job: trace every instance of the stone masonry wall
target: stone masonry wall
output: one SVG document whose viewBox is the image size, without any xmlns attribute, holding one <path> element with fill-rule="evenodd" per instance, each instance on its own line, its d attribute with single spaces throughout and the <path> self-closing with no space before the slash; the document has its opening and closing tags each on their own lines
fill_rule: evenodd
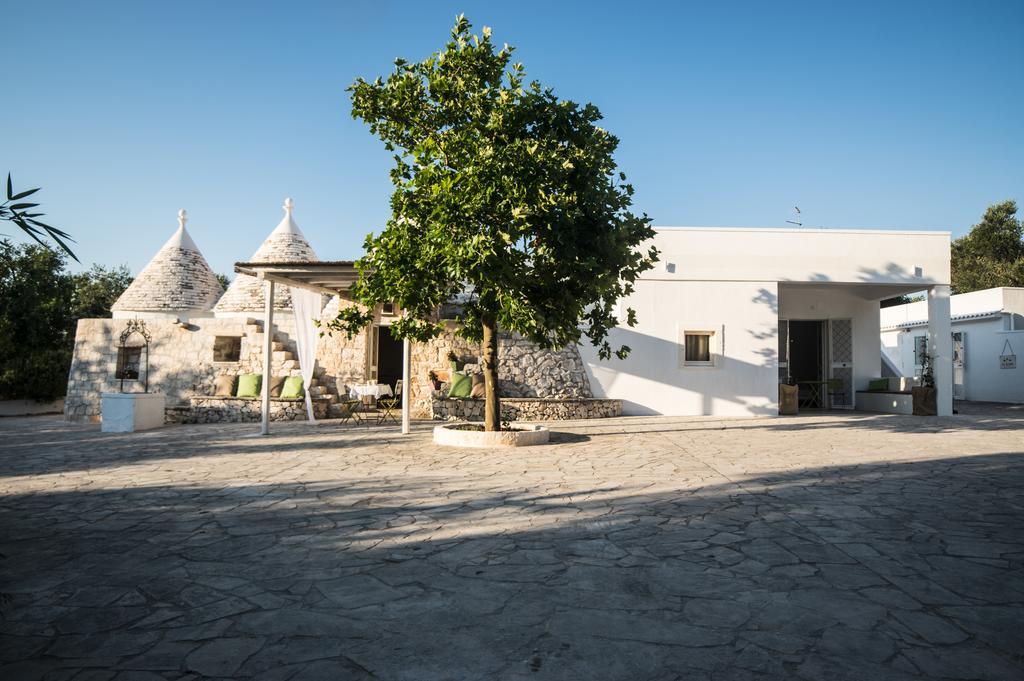
<svg viewBox="0 0 1024 681">
<path fill-rule="evenodd" d="M 193 318 L 185 328 L 171 320 L 147 319 L 146 323 L 151 333 L 149 391 L 166 394 L 168 407 L 187 405 L 191 396 L 213 395 L 215 377 L 227 374 L 262 373 L 263 334 L 261 321 L 253 318 Z M 580 355 L 574 345 L 554 352 L 541 350 L 522 338 L 504 334 L 499 338 L 499 382 L 503 397 L 590 398 L 591 390 Z M 119 335 L 127 321 L 122 319 L 84 319 L 79 321 L 65 405 L 65 417 L 73 421 L 98 421 L 101 393 L 119 391 L 119 380 L 115 377 Z M 427 343 L 414 343 L 411 350 L 411 394 L 414 418 L 431 418 L 432 390 L 427 376 L 432 369 L 444 380 L 450 380 L 449 351 L 454 351 L 470 373 L 479 371 L 480 347 L 455 336 L 453 326 L 443 335 Z M 345 394 L 346 385 L 367 381 L 367 332 L 361 333 L 350 339 L 340 332 L 320 337 L 312 396 Z M 294 338 L 294 323 L 290 314 L 280 314 L 275 318 L 274 375 L 300 375 Z M 239 362 L 213 362 L 213 349 L 215 336 L 242 336 Z M 142 391 L 143 381 L 125 381 L 125 391 Z"/>
<path fill-rule="evenodd" d="M 152 335 L 149 362 L 149 391 L 166 394 L 168 407 L 187 405 L 191 396 L 213 395 L 215 377 L 228 374 L 262 373 L 263 337 L 261 321 L 243 318 L 193 318 L 186 329 L 169 320 L 147 319 L 146 324 Z M 65 417 L 71 421 L 98 421 L 100 416 L 100 397 L 103 392 L 118 392 L 121 381 L 115 377 L 120 333 L 127 322 L 122 319 L 84 319 L 79 321 L 65 404 Z M 365 339 L 358 337 L 351 342 L 336 336 L 320 338 L 317 367 L 311 391 L 314 397 L 343 391 L 344 387 L 335 380 L 336 375 L 350 381 L 353 376 L 363 381 L 365 347 Z M 289 315 L 281 315 L 275 322 L 274 375 L 300 375 L 294 339 L 294 322 Z M 215 336 L 238 336 L 242 337 L 240 359 L 236 362 L 213 362 L 213 348 Z M 125 391 L 142 392 L 144 381 L 125 381 Z"/>
<path fill-rule="evenodd" d="M 610 399 L 564 399 L 502 398 L 501 403 L 502 419 L 510 421 L 537 421 L 605 418 L 621 416 L 622 405 L 620 400 Z M 484 412 L 484 399 L 434 399 L 431 403 L 431 418 L 438 420 L 455 420 L 482 421 Z"/>
<path fill-rule="evenodd" d="M 190 400 L 190 408 L 180 410 L 181 417 L 174 420 L 183 423 L 253 422 L 261 421 L 262 416 L 262 403 L 261 399 L 247 398 L 196 397 Z M 275 421 L 296 420 L 305 420 L 307 416 L 304 399 L 292 400 L 272 399 L 270 405 L 270 419 Z M 312 401 L 314 416 L 319 420 L 327 417 L 329 400 L 322 398 Z"/>
<path fill-rule="evenodd" d="M 568 398 L 590 398 L 592 394 L 588 377 L 577 347 L 570 346 L 554 351 L 543 350 L 522 337 L 504 333 L 499 336 L 499 389 L 503 397 Z M 452 350 L 464 364 L 464 372 L 473 373 L 480 371 L 480 345 L 471 343 L 457 336 L 452 324 L 445 333 L 427 343 L 413 345 L 411 352 L 411 366 L 413 415 L 420 418 L 431 418 L 432 387 L 428 380 L 428 374 L 433 369 L 443 381 L 449 381 L 451 369 L 447 354 Z"/>
</svg>

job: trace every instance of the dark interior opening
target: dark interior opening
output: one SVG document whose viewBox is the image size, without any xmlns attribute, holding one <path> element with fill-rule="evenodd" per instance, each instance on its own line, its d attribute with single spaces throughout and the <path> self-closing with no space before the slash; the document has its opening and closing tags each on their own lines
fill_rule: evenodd
<svg viewBox="0 0 1024 681">
<path fill-rule="evenodd" d="M 823 348 L 824 332 L 824 322 L 819 320 L 790 320 L 789 325 L 789 369 L 791 379 L 799 385 L 801 406 L 812 408 L 824 408 L 824 391 L 819 387 L 813 387 L 807 384 L 825 381 Z"/>
<path fill-rule="evenodd" d="M 401 340 L 392 337 L 389 326 L 379 326 L 377 350 L 378 354 L 377 361 L 377 382 L 387 384 L 394 388 L 396 382 L 402 378 L 402 364 L 403 356 Z"/>
</svg>

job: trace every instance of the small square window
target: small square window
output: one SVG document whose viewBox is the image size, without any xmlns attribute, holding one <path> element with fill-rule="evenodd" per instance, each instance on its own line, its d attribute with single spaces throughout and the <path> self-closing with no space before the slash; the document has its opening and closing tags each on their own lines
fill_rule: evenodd
<svg viewBox="0 0 1024 681">
<path fill-rule="evenodd" d="M 682 366 L 713 366 L 715 353 L 714 344 L 715 337 L 713 331 L 683 331 Z"/>
<path fill-rule="evenodd" d="M 118 351 L 115 378 L 129 380 L 139 380 L 139 375 L 142 357 L 142 347 L 119 347 Z"/>
<path fill-rule="evenodd" d="M 237 362 L 240 360 L 241 348 L 241 337 L 235 336 L 216 336 L 214 341 L 213 362 Z"/>
<path fill-rule="evenodd" d="M 382 304 L 382 316 L 395 316 L 395 304 L 392 302 L 387 302 Z"/>
</svg>

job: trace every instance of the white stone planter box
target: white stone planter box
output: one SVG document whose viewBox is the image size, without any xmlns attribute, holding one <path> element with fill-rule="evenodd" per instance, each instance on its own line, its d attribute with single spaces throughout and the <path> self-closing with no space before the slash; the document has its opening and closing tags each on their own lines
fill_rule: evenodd
<svg viewBox="0 0 1024 681">
<path fill-rule="evenodd" d="M 101 404 L 101 432 L 132 432 L 160 427 L 164 425 L 165 395 L 156 393 L 103 393 Z"/>
<path fill-rule="evenodd" d="M 550 431 L 543 426 L 520 424 L 513 424 L 510 430 L 492 431 L 465 429 L 467 425 L 481 427 L 481 424 L 453 423 L 434 427 L 433 438 L 435 444 L 460 447 L 515 447 L 545 444 L 549 441 Z"/>
<path fill-rule="evenodd" d="M 856 393 L 856 409 L 862 411 L 909 415 L 913 414 L 913 402 L 911 393 L 885 392 L 869 392 L 864 391 Z"/>
</svg>

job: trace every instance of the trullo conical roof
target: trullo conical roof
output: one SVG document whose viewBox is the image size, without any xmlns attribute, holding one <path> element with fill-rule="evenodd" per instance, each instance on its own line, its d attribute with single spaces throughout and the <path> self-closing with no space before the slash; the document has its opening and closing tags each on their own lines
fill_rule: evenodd
<svg viewBox="0 0 1024 681">
<path fill-rule="evenodd" d="M 293 203 L 290 198 L 285 200 L 284 206 L 285 216 L 248 261 L 256 263 L 305 262 L 317 260 L 317 256 L 292 217 Z M 214 308 L 216 314 L 246 313 L 263 311 L 265 284 L 253 276 L 238 274 Z M 291 298 L 288 286 L 275 286 L 274 305 L 275 309 L 292 309 Z"/>
<path fill-rule="evenodd" d="M 214 273 L 185 228 L 188 214 L 182 209 L 178 215 L 179 227 L 112 306 L 113 312 L 167 312 L 208 311 L 212 309 L 223 290 Z"/>
</svg>

